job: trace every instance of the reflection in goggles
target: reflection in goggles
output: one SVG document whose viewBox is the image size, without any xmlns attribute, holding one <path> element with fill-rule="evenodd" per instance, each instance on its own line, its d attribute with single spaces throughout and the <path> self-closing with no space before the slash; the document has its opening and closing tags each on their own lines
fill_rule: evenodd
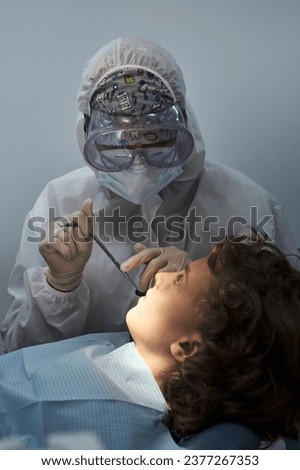
<svg viewBox="0 0 300 470">
<path fill-rule="evenodd" d="M 88 163 L 95 168 L 102 171 L 121 171 L 128 168 L 133 164 L 138 150 L 148 164 L 154 167 L 165 168 L 179 165 L 188 158 L 193 149 L 194 142 L 191 134 L 186 127 L 181 110 L 175 105 L 162 113 L 143 116 L 137 119 L 126 116 L 109 116 L 97 109 L 92 110 L 84 152 L 85 157 Z"/>
</svg>

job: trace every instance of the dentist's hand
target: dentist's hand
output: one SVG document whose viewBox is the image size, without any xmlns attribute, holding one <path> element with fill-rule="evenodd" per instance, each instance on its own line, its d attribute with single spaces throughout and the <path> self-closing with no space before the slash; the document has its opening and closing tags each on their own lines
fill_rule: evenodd
<svg viewBox="0 0 300 470">
<path fill-rule="evenodd" d="M 134 247 L 136 254 L 125 261 L 121 264 L 121 269 L 126 272 L 133 270 L 143 264 L 147 265 L 141 274 L 139 281 L 139 290 L 144 293 L 157 272 L 175 272 L 180 271 L 185 268 L 185 266 L 191 262 L 187 252 L 180 250 L 175 247 L 167 247 L 147 248 L 138 242 Z"/>
<path fill-rule="evenodd" d="M 54 222 L 45 240 L 40 243 L 39 250 L 48 265 L 48 269 L 45 273 L 48 282 L 53 288 L 64 292 L 71 291 L 78 287 L 82 278 L 83 271 L 91 253 L 93 240 L 91 234 L 94 219 L 92 209 L 92 199 L 86 199 L 83 203 L 80 211 L 75 212 L 68 216 Z"/>
</svg>

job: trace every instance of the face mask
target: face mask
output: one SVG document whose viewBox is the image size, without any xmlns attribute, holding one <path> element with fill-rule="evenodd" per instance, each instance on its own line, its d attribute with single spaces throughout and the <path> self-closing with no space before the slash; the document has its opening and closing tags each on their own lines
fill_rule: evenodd
<svg viewBox="0 0 300 470">
<path fill-rule="evenodd" d="M 148 199 L 158 193 L 179 175 L 183 172 L 181 166 L 172 167 L 163 169 L 150 167 L 149 165 L 145 164 L 143 165 L 132 165 L 128 170 L 120 172 L 99 172 L 99 184 L 104 186 L 125 199 L 135 204 L 143 204 Z"/>
</svg>

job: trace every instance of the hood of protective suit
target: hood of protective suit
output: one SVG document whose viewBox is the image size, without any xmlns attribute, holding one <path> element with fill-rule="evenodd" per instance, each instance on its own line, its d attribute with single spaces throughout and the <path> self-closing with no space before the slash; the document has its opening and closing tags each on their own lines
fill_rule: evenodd
<svg viewBox="0 0 300 470">
<path fill-rule="evenodd" d="M 176 181 L 187 182 L 193 180 L 202 172 L 205 153 L 203 141 L 198 126 L 197 121 L 189 104 L 186 98 L 186 91 L 185 84 L 181 70 L 174 58 L 165 50 L 154 42 L 148 40 L 137 38 L 119 38 L 112 41 L 100 49 L 87 63 L 84 68 L 82 82 L 78 94 L 78 107 L 79 111 L 76 130 L 78 142 L 81 150 L 82 156 L 85 142 L 84 125 L 84 115 L 90 115 L 90 100 L 94 92 L 98 87 L 104 77 L 123 67 L 138 67 L 161 77 L 172 91 L 176 101 L 182 110 L 185 110 L 187 117 L 187 127 L 192 134 L 195 142 L 194 148 L 192 153 L 182 165 L 183 171 L 176 179 Z"/>
</svg>

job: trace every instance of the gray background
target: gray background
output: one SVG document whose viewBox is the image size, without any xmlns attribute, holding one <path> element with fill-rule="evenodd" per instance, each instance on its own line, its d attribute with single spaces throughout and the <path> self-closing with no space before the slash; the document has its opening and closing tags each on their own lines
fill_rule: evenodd
<svg viewBox="0 0 300 470">
<path fill-rule="evenodd" d="M 277 196 L 284 206 L 287 218 L 298 246 L 300 246 L 300 214 L 299 207 L 300 185 L 300 68 L 299 60 L 300 42 L 300 0 L 5 0 L 0 0 L 0 53 L 1 75 L 0 98 L 1 193 L 0 216 L 1 225 L 0 318 L 4 316 L 10 303 L 5 287 L 15 259 L 24 217 L 48 180 L 84 164 L 75 137 L 76 98 L 84 63 L 105 43 L 120 36 L 142 36 L 156 41 L 174 55 L 184 72 L 189 98 L 197 115 L 206 146 L 207 158 L 218 160 L 244 172 Z"/>
</svg>

